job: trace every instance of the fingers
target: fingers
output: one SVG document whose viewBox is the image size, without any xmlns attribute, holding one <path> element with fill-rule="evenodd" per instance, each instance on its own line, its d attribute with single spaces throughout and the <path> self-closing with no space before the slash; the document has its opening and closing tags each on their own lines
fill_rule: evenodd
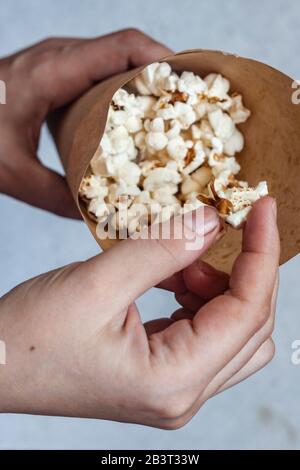
<svg viewBox="0 0 300 470">
<path fill-rule="evenodd" d="M 182 348 L 184 343 L 190 350 L 189 360 L 194 362 L 193 367 L 198 370 L 199 382 L 208 384 L 242 349 L 267 321 L 270 315 L 272 295 L 274 288 L 278 264 L 279 249 L 278 234 L 272 198 L 266 198 L 257 202 L 251 213 L 245 229 L 243 249 L 233 268 L 234 276 L 229 294 L 216 297 L 201 308 L 190 324 L 183 321 L 173 324 L 162 333 L 162 343 L 167 343 L 172 350 Z"/>
<path fill-rule="evenodd" d="M 277 294 L 278 292 L 279 276 L 277 274 L 270 307 L 270 315 L 264 326 L 253 336 L 250 339 L 247 343 L 241 350 L 212 380 L 205 391 L 204 396 L 205 394 L 206 399 L 215 394 L 217 390 L 230 380 L 234 376 L 239 373 L 239 371 L 243 369 L 262 346 L 270 337 L 273 333 L 275 316 Z"/>
<path fill-rule="evenodd" d="M 229 275 L 215 269 L 207 263 L 198 259 L 195 262 L 183 270 L 176 273 L 158 284 L 157 287 L 168 290 L 175 293 L 175 297 L 178 303 L 184 308 L 192 310 L 194 313 L 198 310 L 209 300 L 224 293 L 228 289 L 229 283 Z"/>
<path fill-rule="evenodd" d="M 209 300 L 214 297 L 223 293 L 229 286 L 229 278 L 228 274 L 215 269 L 207 263 L 199 259 L 198 259 L 182 271 L 175 273 L 175 274 L 159 283 L 156 287 L 174 292 L 177 295 L 191 292 L 203 300 Z"/>
<path fill-rule="evenodd" d="M 149 321 L 144 324 L 144 327 L 148 336 L 153 335 L 151 334 L 157 333 L 163 330 L 173 323 L 172 319 L 168 318 L 159 318 L 161 319 L 157 319 Z"/>
<path fill-rule="evenodd" d="M 273 341 L 270 337 L 258 350 L 245 366 L 229 379 L 226 383 L 222 385 L 216 393 L 220 393 L 246 379 L 264 367 L 273 359 L 275 352 L 275 346 Z"/>
<path fill-rule="evenodd" d="M 47 40 L 42 45 L 38 45 L 38 50 L 43 52 L 36 66 L 36 74 L 41 93 L 49 104 L 49 110 L 60 106 L 73 99 L 86 90 L 94 83 L 113 75 L 127 70 L 159 59 L 171 53 L 169 49 L 143 33 L 135 29 L 127 29 L 96 38 L 79 40 L 73 38 L 69 40 L 50 38 L 50 48 L 47 47 Z M 51 55 L 51 46 L 55 53 Z"/>
<path fill-rule="evenodd" d="M 179 216 L 172 220 L 143 231 L 141 238 L 135 240 L 131 239 L 124 240 L 102 254 L 100 264 L 98 256 L 88 262 L 89 269 L 100 270 L 108 273 L 114 268 L 112 275 L 116 284 L 122 286 L 126 285 L 126 289 L 122 289 L 120 296 L 124 302 L 131 302 L 147 289 L 156 285 L 164 279 L 179 271 L 191 263 L 213 243 L 219 230 L 219 217 L 214 209 L 207 207 L 202 207 L 195 212 L 191 212 L 183 217 Z M 193 249 L 189 248 L 193 243 Z"/>
<path fill-rule="evenodd" d="M 66 181 L 64 177 L 53 171 L 43 166 L 37 161 L 28 158 L 26 172 L 14 172 L 13 179 L 13 184 L 9 184 L 5 193 L 32 205 L 54 213 L 61 216 L 81 219 L 81 216 L 77 208 Z M 13 188 L 13 195 L 10 191 L 9 188 Z"/>
<path fill-rule="evenodd" d="M 229 286 L 229 278 L 228 274 L 217 270 L 208 264 L 201 260 L 196 260 L 193 264 L 187 267 L 183 272 L 183 279 L 188 290 L 205 300 L 209 300 L 225 292 Z"/>
<path fill-rule="evenodd" d="M 272 339 L 268 338 L 260 347 L 245 366 L 237 373 L 231 377 L 228 381 L 209 395 L 208 393 L 203 394 L 195 400 L 191 406 L 186 410 L 185 415 L 181 417 L 181 421 L 184 423 L 189 421 L 197 412 L 206 401 L 213 396 L 218 394 L 235 385 L 246 379 L 264 367 L 273 359 L 275 352 L 275 346 Z"/>
</svg>

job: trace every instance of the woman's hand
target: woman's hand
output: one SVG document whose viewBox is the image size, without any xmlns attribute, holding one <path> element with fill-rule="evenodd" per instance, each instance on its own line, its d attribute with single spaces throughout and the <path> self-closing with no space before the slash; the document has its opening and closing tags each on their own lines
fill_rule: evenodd
<svg viewBox="0 0 300 470">
<path fill-rule="evenodd" d="M 128 29 L 94 39 L 60 38 L 48 39 L 0 60 L 0 79 L 6 83 L 6 104 L 0 106 L 0 192 L 63 216 L 81 218 L 64 178 L 55 172 L 43 166 L 39 160 L 37 154 L 41 128 L 49 112 L 70 102 L 97 82 L 128 69 L 154 61 L 170 53 L 170 50 L 135 29 Z"/>
<path fill-rule="evenodd" d="M 219 220 L 213 209 L 204 208 L 204 226 L 198 227 L 205 235 L 197 250 L 186 251 L 186 240 L 124 240 L 113 248 L 85 262 L 73 264 L 30 280 L 15 288 L 0 300 L 0 334 L 7 346 L 7 365 L 0 367 L 0 411 L 89 417 L 140 423 L 162 428 L 172 429 L 185 425 L 208 398 L 245 378 L 266 364 L 273 357 L 274 347 L 270 338 L 273 329 L 278 277 L 279 244 L 276 222 L 276 206 L 272 198 L 264 198 L 256 203 L 244 230 L 243 249 L 235 263 L 231 278 L 196 260 L 214 241 L 219 231 Z M 133 301 L 146 290 L 155 285 L 174 291 L 182 307 L 169 318 L 156 319 L 144 325 Z M 192 213 L 189 214 L 188 233 L 193 225 Z M 180 218 L 175 220 L 178 226 L 183 222 Z"/>
</svg>

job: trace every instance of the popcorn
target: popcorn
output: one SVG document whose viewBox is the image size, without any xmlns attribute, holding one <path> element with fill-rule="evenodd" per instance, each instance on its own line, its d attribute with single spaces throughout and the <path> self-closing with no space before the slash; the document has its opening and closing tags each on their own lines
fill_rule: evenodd
<svg viewBox="0 0 300 470">
<path fill-rule="evenodd" d="M 156 62 L 149 65 L 143 70 L 139 76 L 135 78 L 135 85 L 138 92 L 142 95 L 149 95 L 160 96 L 165 88 L 165 84 L 170 87 L 171 80 L 170 82 L 171 68 L 168 63 L 160 63 Z"/>
<path fill-rule="evenodd" d="M 88 207 L 88 211 L 94 215 L 96 216 L 97 220 L 102 222 L 102 221 L 106 219 L 109 214 L 109 211 L 105 202 L 104 202 L 102 197 L 97 197 L 90 200 Z"/>
<path fill-rule="evenodd" d="M 127 161 L 119 168 L 117 174 L 119 179 L 129 186 L 131 186 L 138 185 L 141 173 L 141 170 L 137 164 L 133 162 L 129 161 Z"/>
<path fill-rule="evenodd" d="M 234 155 L 237 153 L 241 152 L 244 146 L 244 138 L 240 131 L 236 128 L 233 133 L 229 139 L 224 143 L 224 152 L 228 155 Z"/>
<path fill-rule="evenodd" d="M 245 108 L 242 102 L 242 96 L 240 95 L 235 95 L 232 99 L 231 105 L 229 109 L 229 113 L 234 123 L 237 124 L 245 122 L 249 117 L 251 113 L 248 109 Z"/>
<path fill-rule="evenodd" d="M 214 131 L 216 136 L 220 138 L 221 140 L 226 141 L 233 135 L 235 128 L 234 122 L 229 115 L 225 113 L 220 109 L 210 112 L 208 116 L 209 121 Z"/>
<path fill-rule="evenodd" d="M 206 83 L 208 88 L 208 92 L 207 94 L 209 98 L 215 98 L 221 101 L 228 98 L 228 92 L 230 88 L 230 82 L 225 78 L 218 74 L 214 73 L 210 74 L 204 79 Z"/>
<path fill-rule="evenodd" d="M 85 197 L 89 199 L 101 197 L 103 199 L 108 193 L 108 191 L 106 179 L 101 177 L 102 176 L 89 175 L 83 180 L 79 190 L 82 197 Z"/>
<path fill-rule="evenodd" d="M 187 153 L 187 147 L 183 138 L 180 135 L 170 140 L 167 145 L 167 150 L 169 157 L 175 160 L 183 160 L 185 157 Z"/>
<path fill-rule="evenodd" d="M 167 184 L 172 183 L 176 185 L 180 183 L 181 177 L 176 167 L 176 162 L 173 166 L 171 161 L 164 167 L 155 168 L 149 172 L 148 176 L 144 180 L 143 185 L 144 189 L 149 191 L 153 191 Z"/>
<path fill-rule="evenodd" d="M 153 199 L 163 206 L 173 205 L 174 204 L 178 203 L 178 202 L 177 198 L 173 195 L 177 192 L 177 188 L 178 189 L 176 184 L 168 184 L 164 186 L 157 189 L 153 191 Z"/>
<path fill-rule="evenodd" d="M 183 129 L 188 129 L 196 120 L 196 114 L 191 105 L 181 102 L 176 102 L 174 106 L 174 109 L 175 115 L 177 119 L 181 125 Z"/>
<path fill-rule="evenodd" d="M 229 94 L 230 82 L 219 74 L 213 73 L 202 78 L 192 72 L 184 71 L 179 75 L 171 69 L 169 64 L 156 62 L 148 66 L 131 83 L 137 93 L 129 93 L 124 89 L 120 89 L 114 94 L 109 110 L 105 130 L 98 149 L 90 164 L 89 174 L 83 179 L 79 192 L 91 217 L 98 222 L 106 222 L 110 217 L 112 226 L 118 231 L 125 230 L 130 234 L 140 230 L 151 223 L 163 222 L 178 214 L 182 214 L 205 205 L 214 206 L 225 221 L 235 228 L 240 228 L 246 219 L 254 202 L 268 193 L 267 183 L 263 180 L 255 187 L 249 187 L 248 182 L 236 179 L 241 167 L 235 156 L 244 148 L 244 138 L 237 125 L 246 121 L 251 113 L 244 105 L 241 94 Z"/>
<path fill-rule="evenodd" d="M 199 141 L 195 143 L 193 147 L 189 149 L 186 156 L 184 161 L 186 166 L 182 169 L 182 173 L 184 174 L 188 174 L 193 172 L 193 171 L 197 169 L 204 163 L 206 155 L 203 149 L 203 145 L 201 141 Z"/>
<path fill-rule="evenodd" d="M 188 72 L 184 71 L 181 75 L 178 81 L 178 89 L 180 92 L 184 92 L 189 94 L 191 95 L 203 93 L 207 91 L 207 83 L 198 76 L 196 75 L 192 72 Z"/>
<path fill-rule="evenodd" d="M 168 143 L 168 139 L 166 135 L 162 132 L 149 132 L 146 136 L 146 146 L 147 146 L 150 153 L 154 153 L 157 151 L 161 150 L 166 147 Z"/>
</svg>

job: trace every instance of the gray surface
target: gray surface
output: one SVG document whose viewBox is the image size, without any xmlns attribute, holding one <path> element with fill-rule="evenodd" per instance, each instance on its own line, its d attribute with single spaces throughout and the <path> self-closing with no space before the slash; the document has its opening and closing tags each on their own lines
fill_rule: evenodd
<svg viewBox="0 0 300 470">
<path fill-rule="evenodd" d="M 0 416 L 0 448 L 79 448 L 120 449 L 135 448 L 157 449 L 172 448 L 208 449 L 257 448 L 299 448 L 300 436 L 300 366 L 293 366 L 290 360 L 292 340 L 300 338 L 299 306 L 300 294 L 298 283 L 300 260 L 299 256 L 282 268 L 276 332 L 277 356 L 270 366 L 246 382 L 210 401 L 186 428 L 172 432 L 162 431 L 139 426 L 91 420 L 8 415 Z M 139 27 L 177 50 L 198 47 L 221 49 L 252 57 L 273 65 L 296 78 L 300 78 L 299 52 L 300 13 L 298 0 L 253 0 L 249 2 L 242 0 L 209 0 L 203 1 L 153 0 L 149 2 L 134 0 L 87 0 L 83 2 L 79 0 L 2 0 L 0 26 L 0 55 L 6 54 L 29 43 L 50 35 L 97 35 L 127 26 Z M 0 294 L 5 292 L 21 281 L 42 272 L 97 253 L 97 247 L 83 223 L 63 220 L 0 195 Z M 172 311 L 173 302 L 169 294 L 150 291 L 139 302 L 147 318 L 154 311 Z M 58 167 L 53 147 L 47 135 L 43 135 L 41 152 L 49 166 Z M 8 218 L 10 225 L 3 224 Z"/>
</svg>

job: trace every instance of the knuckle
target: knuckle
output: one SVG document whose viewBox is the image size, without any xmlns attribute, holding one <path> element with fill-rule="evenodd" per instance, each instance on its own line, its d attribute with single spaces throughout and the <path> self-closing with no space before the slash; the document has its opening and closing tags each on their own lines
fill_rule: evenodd
<svg viewBox="0 0 300 470">
<path fill-rule="evenodd" d="M 145 38 L 145 34 L 137 28 L 133 27 L 132 27 L 124 29 L 121 33 L 122 33 L 122 39 L 124 39 L 130 41 L 139 40 L 137 39 Z"/>
<path fill-rule="evenodd" d="M 183 427 L 188 423 L 189 419 L 179 418 L 179 419 L 168 421 L 163 424 L 159 425 L 160 430 L 161 429 L 173 431 L 177 430 Z"/>
<path fill-rule="evenodd" d="M 47 46 L 51 46 L 57 43 L 58 38 L 54 36 L 49 36 L 45 38 L 38 43 L 37 46 L 42 46 L 46 45 Z"/>
<path fill-rule="evenodd" d="M 262 328 L 267 322 L 270 316 L 270 306 L 268 305 L 264 305 L 257 307 L 252 313 L 252 315 L 255 329 L 258 330 Z"/>
<path fill-rule="evenodd" d="M 188 411 L 191 405 L 189 397 L 183 397 L 171 392 L 172 393 L 166 394 L 165 392 L 163 397 L 157 397 L 157 389 L 155 393 L 151 394 L 148 398 L 147 403 L 147 407 L 155 418 L 159 423 L 174 423 L 178 421 L 182 420 Z"/>
</svg>

